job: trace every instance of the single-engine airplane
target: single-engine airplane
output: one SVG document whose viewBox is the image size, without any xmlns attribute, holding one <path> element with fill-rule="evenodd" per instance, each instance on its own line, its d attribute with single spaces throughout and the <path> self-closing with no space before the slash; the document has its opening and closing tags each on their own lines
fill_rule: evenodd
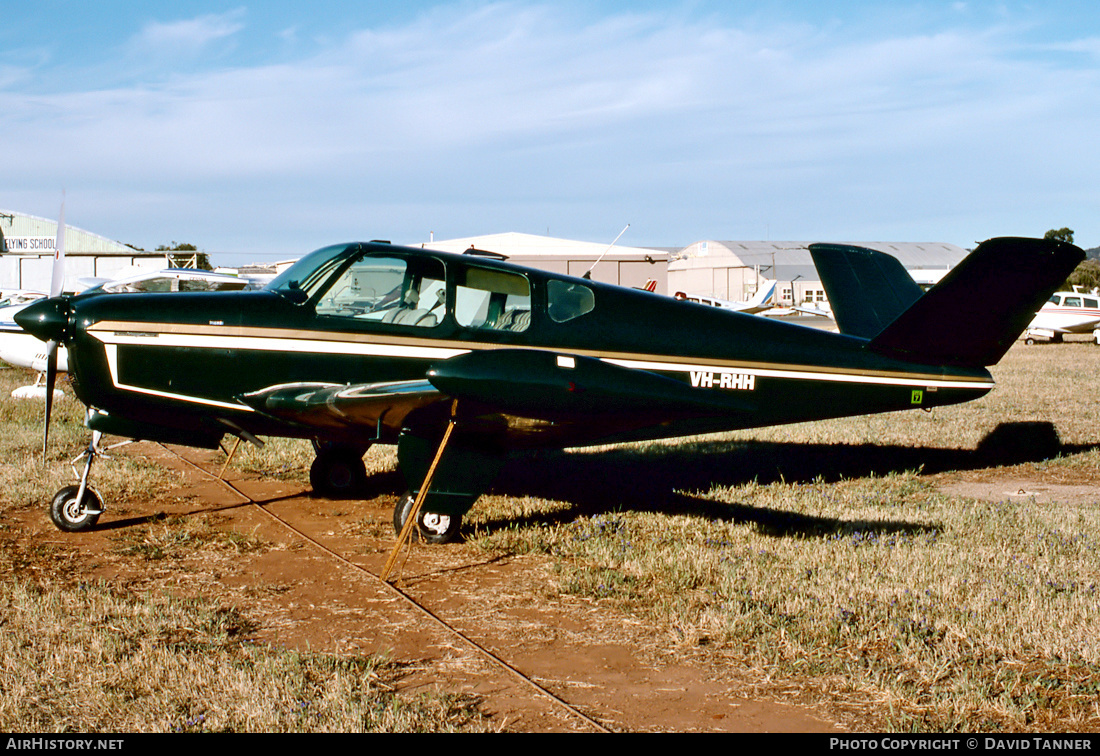
<svg viewBox="0 0 1100 756">
<path fill-rule="evenodd" d="M 750 314 L 756 314 L 772 309 L 773 305 L 768 303 L 775 291 L 778 281 L 770 281 L 765 285 L 760 287 L 757 291 L 749 300 L 736 302 L 705 295 L 686 294 L 678 291 L 674 298 L 681 300 L 685 300 L 709 306 Z"/>
<path fill-rule="evenodd" d="M 103 505 L 87 482 L 101 433 L 215 449 L 227 433 L 250 440 L 262 435 L 312 439 L 317 452 L 310 479 L 320 488 L 338 487 L 365 477 L 362 455 L 371 444 L 396 444 L 399 466 L 411 491 L 394 508 L 395 527 L 403 526 L 422 487 L 416 524 L 422 541 L 447 542 L 458 534 L 461 518 L 490 486 L 507 451 L 651 439 L 958 403 L 978 398 L 994 387 L 987 367 L 998 361 L 1084 255 L 1072 245 L 1050 240 L 1003 238 L 985 242 L 926 294 L 895 259 L 875 250 L 819 243 L 809 247 L 835 312 L 838 334 L 520 266 L 478 254 L 454 254 L 374 242 L 342 244 L 311 252 L 259 292 L 117 295 L 96 293 L 39 300 L 15 316 L 20 325 L 46 343 L 51 383 L 59 344 L 68 347 L 70 377 L 93 434 L 80 484 L 60 490 L 51 503 L 51 518 L 62 530 L 79 531 L 95 525 Z M 999 291 L 992 302 L 977 291 Z"/>
</svg>

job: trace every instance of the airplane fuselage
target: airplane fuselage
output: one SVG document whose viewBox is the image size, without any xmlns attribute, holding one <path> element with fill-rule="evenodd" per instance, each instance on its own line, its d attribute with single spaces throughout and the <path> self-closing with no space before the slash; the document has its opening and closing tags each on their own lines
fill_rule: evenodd
<svg viewBox="0 0 1100 756">
<path fill-rule="evenodd" d="M 257 435 L 317 437 L 317 428 L 273 417 L 241 400 L 244 395 L 283 384 L 380 384 L 423 380 L 432 367 L 463 354 L 500 350 L 529 350 L 570 358 L 588 358 L 629 370 L 655 374 L 680 383 L 695 405 L 667 413 L 657 404 L 604 412 L 598 408 L 555 418 L 538 434 L 503 411 L 513 437 L 559 445 L 663 437 L 948 404 L 974 399 L 992 389 L 993 381 L 985 369 L 910 364 L 866 350 L 867 340 L 683 302 L 645 292 L 556 275 L 483 258 L 373 244 L 351 254 L 366 271 L 372 258 L 410 270 L 429 263 L 440 301 L 429 324 L 386 322 L 355 308 L 325 304 L 339 282 L 321 281 L 303 302 L 275 289 L 256 292 L 77 296 L 71 302 L 70 368 L 78 396 L 90 407 L 114 417 L 213 435 L 236 427 Z M 517 298 L 522 327 L 494 325 L 463 305 L 464 289 L 489 290 Z M 350 425 L 331 434 L 353 440 L 395 441 L 395 429 L 382 426 L 372 428 Z M 583 298 L 582 313 L 558 315 L 554 309 L 565 292 Z M 526 387 L 515 381 L 516 402 L 522 402 Z M 486 282 L 466 285 L 476 275 Z M 363 299 L 381 299 L 378 290 Z"/>
</svg>

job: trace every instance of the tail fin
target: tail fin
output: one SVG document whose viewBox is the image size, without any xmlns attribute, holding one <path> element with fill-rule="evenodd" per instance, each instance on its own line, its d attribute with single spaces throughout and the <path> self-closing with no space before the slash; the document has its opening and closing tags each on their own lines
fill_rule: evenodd
<svg viewBox="0 0 1100 756">
<path fill-rule="evenodd" d="M 746 304 L 750 307 L 761 307 L 773 297 L 778 281 L 772 280 L 765 285 L 759 287 L 755 294 L 750 298 Z"/>
<path fill-rule="evenodd" d="M 998 238 L 982 243 L 943 279 L 871 340 L 869 349 L 903 359 L 931 364 L 949 364 L 973 367 L 994 365 L 1003 356 L 1051 295 L 1085 257 L 1082 251 L 1071 244 L 1050 240 L 1015 238 Z"/>
<path fill-rule="evenodd" d="M 897 259 L 882 252 L 855 246 L 828 244 L 812 244 L 809 248 L 824 287 L 840 332 L 869 339 L 877 335 L 922 296 L 922 291 Z"/>
<path fill-rule="evenodd" d="M 841 332 L 870 339 L 869 349 L 908 361 L 976 367 L 995 364 L 1032 320 L 1037 311 L 1084 257 L 1084 253 L 1073 245 L 1051 240 L 1002 238 L 985 241 L 925 295 L 895 258 L 874 250 L 843 245 L 815 244 L 809 247 Z"/>
</svg>

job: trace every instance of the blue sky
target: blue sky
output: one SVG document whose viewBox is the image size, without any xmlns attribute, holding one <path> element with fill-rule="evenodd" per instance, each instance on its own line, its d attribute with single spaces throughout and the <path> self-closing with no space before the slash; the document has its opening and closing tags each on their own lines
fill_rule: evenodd
<svg viewBox="0 0 1100 756">
<path fill-rule="evenodd" d="M 412 2 L 20 2 L 0 0 L 0 207 L 53 218 L 65 190 L 68 223 L 141 247 L 186 240 L 228 262 L 291 257 L 338 240 L 384 238 L 403 243 L 509 231 L 609 242 L 630 222 L 620 245 L 679 246 L 703 239 L 942 241 L 968 246 L 994 235 L 1042 235 L 1048 228 L 1072 227 L 1081 246 L 1099 246 L 1100 3 L 1090 2 Z"/>
</svg>

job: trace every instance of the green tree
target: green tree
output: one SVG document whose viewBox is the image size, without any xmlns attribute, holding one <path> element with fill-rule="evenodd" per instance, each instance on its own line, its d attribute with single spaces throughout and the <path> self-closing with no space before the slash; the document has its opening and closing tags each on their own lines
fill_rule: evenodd
<svg viewBox="0 0 1100 756">
<path fill-rule="evenodd" d="M 1044 236 L 1044 239 L 1051 240 L 1057 240 L 1073 244 L 1074 238 L 1074 231 L 1066 226 L 1060 229 L 1052 229 L 1047 231 Z"/>
<path fill-rule="evenodd" d="M 1067 279 L 1063 288 L 1070 289 L 1074 286 L 1080 286 L 1085 291 L 1091 291 L 1095 288 L 1100 288 L 1100 261 L 1087 259 L 1080 263 Z"/>
</svg>

